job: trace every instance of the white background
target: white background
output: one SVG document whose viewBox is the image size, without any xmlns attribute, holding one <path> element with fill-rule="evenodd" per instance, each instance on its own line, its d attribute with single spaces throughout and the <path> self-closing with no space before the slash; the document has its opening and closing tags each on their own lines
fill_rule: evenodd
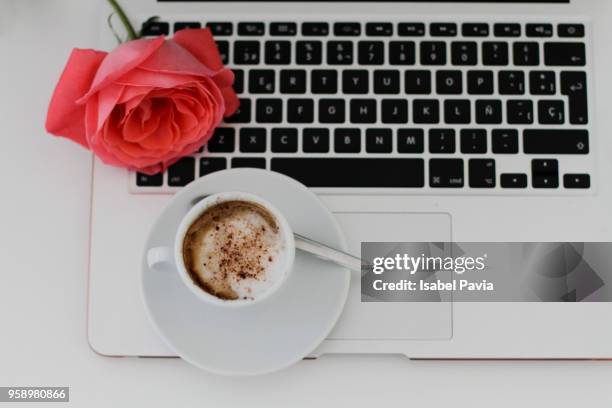
<svg viewBox="0 0 612 408">
<path fill-rule="evenodd" d="M 612 362 L 414 362 L 399 356 L 326 356 L 317 361 L 305 361 L 280 373 L 261 377 L 239 379 L 219 377 L 202 372 L 177 359 L 125 359 L 100 357 L 89 348 L 86 337 L 86 303 L 90 174 L 90 155 L 77 145 L 45 134 L 44 119 L 51 92 L 72 47 L 95 47 L 97 43 L 97 0 L 0 0 L 0 253 L 0 386 L 30 386 L 51 385 L 71 387 L 71 406 L 85 407 L 134 406 L 200 406 L 285 407 L 343 405 L 360 406 L 415 406 L 507 407 L 528 406 L 608 406 L 612 400 Z"/>
</svg>

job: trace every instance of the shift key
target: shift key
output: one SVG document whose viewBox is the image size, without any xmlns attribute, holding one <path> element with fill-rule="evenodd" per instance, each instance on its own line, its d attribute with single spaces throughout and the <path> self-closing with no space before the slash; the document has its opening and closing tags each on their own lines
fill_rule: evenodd
<svg viewBox="0 0 612 408">
<path fill-rule="evenodd" d="M 525 129 L 523 135 L 523 140 L 524 152 L 527 154 L 589 154 L 589 146 L 588 142 L 589 136 L 588 131 L 584 130 L 554 129 L 547 130 L 543 129 Z"/>
</svg>

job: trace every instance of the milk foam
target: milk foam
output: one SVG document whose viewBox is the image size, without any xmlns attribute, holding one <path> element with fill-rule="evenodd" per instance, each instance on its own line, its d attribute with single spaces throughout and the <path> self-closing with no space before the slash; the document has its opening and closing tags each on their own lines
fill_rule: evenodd
<svg viewBox="0 0 612 408">
<path fill-rule="evenodd" d="M 207 286 L 216 290 L 225 290 L 229 293 L 233 292 L 232 299 L 255 299 L 263 294 L 283 279 L 287 260 L 286 245 L 284 241 L 284 231 L 265 209 L 254 209 L 246 207 L 243 211 L 228 211 L 225 217 L 211 217 L 210 222 L 203 222 L 199 229 L 193 228 L 190 246 L 192 273 Z M 193 225 L 197 227 L 197 222 Z"/>
</svg>

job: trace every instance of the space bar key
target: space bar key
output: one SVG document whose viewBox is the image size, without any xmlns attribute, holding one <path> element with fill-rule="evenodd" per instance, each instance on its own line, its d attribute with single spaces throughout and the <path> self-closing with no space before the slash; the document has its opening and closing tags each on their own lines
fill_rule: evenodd
<svg viewBox="0 0 612 408">
<path fill-rule="evenodd" d="M 340 187 L 363 188 L 415 188 L 424 186 L 424 160 L 415 158 L 272 158 L 271 163 L 271 170 L 284 174 L 297 180 L 309 187 Z"/>
</svg>

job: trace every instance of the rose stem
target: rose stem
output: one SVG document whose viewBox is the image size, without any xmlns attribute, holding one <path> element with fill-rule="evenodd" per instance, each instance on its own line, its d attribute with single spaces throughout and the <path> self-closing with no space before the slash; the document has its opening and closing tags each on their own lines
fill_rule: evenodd
<svg viewBox="0 0 612 408">
<path fill-rule="evenodd" d="M 130 21 L 125 13 L 121 7 L 116 0 L 107 0 L 110 5 L 117 14 L 119 18 L 124 26 L 127 32 L 128 40 L 135 40 L 139 38 L 135 31 Z"/>
</svg>

